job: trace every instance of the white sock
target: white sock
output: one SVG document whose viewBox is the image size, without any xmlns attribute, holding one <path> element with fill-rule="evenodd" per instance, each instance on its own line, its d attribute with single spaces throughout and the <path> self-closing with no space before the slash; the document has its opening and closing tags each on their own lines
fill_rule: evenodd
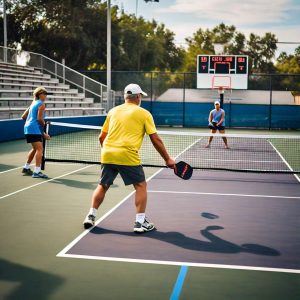
<svg viewBox="0 0 300 300">
<path fill-rule="evenodd" d="M 29 169 L 30 167 L 30 163 L 25 163 L 24 167 L 25 169 Z"/>
<path fill-rule="evenodd" d="M 96 217 L 97 213 L 97 209 L 93 208 L 90 208 L 89 213 L 89 215 L 92 215 Z"/>
<path fill-rule="evenodd" d="M 143 224 L 145 219 L 145 213 L 140 213 L 136 214 L 136 222 L 140 222 L 138 223 Z"/>
<path fill-rule="evenodd" d="M 34 172 L 34 173 L 38 173 L 41 172 L 41 167 L 35 167 Z"/>
</svg>

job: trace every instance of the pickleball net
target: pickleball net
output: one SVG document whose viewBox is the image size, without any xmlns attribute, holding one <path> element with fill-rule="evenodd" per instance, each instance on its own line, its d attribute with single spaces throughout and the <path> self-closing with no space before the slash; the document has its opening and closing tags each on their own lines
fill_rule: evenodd
<svg viewBox="0 0 300 300">
<path fill-rule="evenodd" d="M 164 142 L 164 143 L 170 155 L 178 161 L 182 160 L 188 163 L 195 169 L 237 171 L 242 172 L 283 173 L 300 174 L 300 135 L 261 135 L 239 134 L 225 134 L 227 135 L 205 133 L 165 130 L 157 132 Z M 100 164 L 100 157 L 101 149 L 98 138 L 101 128 L 97 126 L 84 125 L 55 122 L 50 123 L 48 130 L 52 140 L 46 142 L 44 157 L 45 162 L 49 161 L 56 162 L 82 163 L 87 164 Z M 145 135 L 143 144 L 139 152 L 143 166 L 147 167 L 164 167 L 165 165 L 163 160 L 151 143 L 149 136 Z M 225 149 L 223 139 L 225 135 L 228 141 L 229 149 Z M 209 148 L 205 148 L 211 135 L 213 140 Z"/>
</svg>

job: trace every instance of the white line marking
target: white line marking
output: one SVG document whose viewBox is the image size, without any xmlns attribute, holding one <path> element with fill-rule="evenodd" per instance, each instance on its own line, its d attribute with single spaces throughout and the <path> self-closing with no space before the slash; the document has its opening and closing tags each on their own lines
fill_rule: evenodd
<svg viewBox="0 0 300 300">
<path fill-rule="evenodd" d="M 268 141 L 273 148 L 280 157 L 282 160 L 291 171 L 293 171 L 293 170 L 289 164 L 282 155 L 277 148 L 273 145 L 271 141 Z M 300 182 L 300 178 L 296 175 L 298 174 L 293 174 L 298 182 Z"/>
<path fill-rule="evenodd" d="M 12 171 L 23 168 L 23 166 L 19 166 L 21 167 L 18 167 L 10 169 L 3 171 L 0 172 L 0 174 L 6 173 Z"/>
<path fill-rule="evenodd" d="M 8 194 L 0 197 L 0 200 L 13 195 L 21 192 L 32 188 L 52 181 L 58 179 L 72 174 L 90 167 L 96 165 L 89 165 L 82 168 L 77 169 L 73 171 L 56 177 L 43 181 L 39 182 L 35 184 L 24 188 Z M 32 180 L 37 180 L 35 179 L 34 179 Z"/>
<path fill-rule="evenodd" d="M 47 162 L 47 166 L 48 164 L 55 165 L 68 166 L 68 165 L 72 166 L 70 165 L 79 165 L 79 163 L 68 163 L 52 162 Z M 22 166 L 18 167 L 17 167 L 3 171 L 0 172 L 0 174 L 6 173 L 12 171 L 16 170 L 21 169 L 24 167 Z M 34 164 L 29 165 L 32 166 L 34 166 Z"/>
<path fill-rule="evenodd" d="M 82 238 L 87 234 L 96 226 L 107 217 L 129 198 L 136 192 L 134 191 L 129 194 L 115 206 L 106 213 L 99 219 L 96 222 L 94 226 L 86 230 L 82 233 L 75 239 L 70 243 L 62 250 L 57 254 L 58 257 L 62 256 L 68 251 Z M 164 169 L 160 169 L 152 175 L 147 179 L 147 183 L 149 181 L 160 172 Z"/>
<path fill-rule="evenodd" d="M 214 161 L 219 161 L 224 162 L 222 161 L 235 162 L 243 162 L 258 163 L 281 163 L 283 162 L 279 160 L 273 161 L 263 161 L 247 160 L 234 160 L 218 159 L 203 159 L 201 160 Z"/>
<path fill-rule="evenodd" d="M 143 263 L 147 264 L 170 265 L 180 266 L 183 265 L 194 267 L 203 267 L 208 268 L 227 269 L 244 270 L 263 271 L 274 272 L 291 273 L 300 273 L 300 270 L 296 269 L 272 268 L 251 266 L 233 265 L 214 264 L 198 263 L 184 262 L 170 261 L 148 260 L 137 259 L 123 258 L 108 257 L 94 256 L 83 255 L 67 254 L 60 254 L 59 257 L 74 258 L 96 260 L 114 261 L 119 262 Z"/>
<path fill-rule="evenodd" d="M 296 196 L 290 196 L 270 195 L 262 195 L 256 194 L 258 195 L 250 194 L 238 194 L 218 193 L 214 193 L 196 192 L 192 192 L 178 191 L 158 190 L 148 190 L 149 193 L 161 193 L 180 194 L 188 194 L 203 195 L 222 196 L 227 196 L 246 197 L 254 197 L 271 198 L 275 198 L 294 199 L 300 199 L 300 197 Z"/>
</svg>

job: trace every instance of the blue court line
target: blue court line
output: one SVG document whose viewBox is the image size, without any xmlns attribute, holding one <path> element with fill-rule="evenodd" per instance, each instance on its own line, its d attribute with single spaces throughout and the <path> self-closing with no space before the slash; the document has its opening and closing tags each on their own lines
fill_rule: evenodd
<svg viewBox="0 0 300 300">
<path fill-rule="evenodd" d="M 178 300 L 180 295 L 185 278 L 188 270 L 188 266 L 181 266 L 181 268 L 176 281 L 173 291 L 171 295 L 170 300 Z"/>
</svg>

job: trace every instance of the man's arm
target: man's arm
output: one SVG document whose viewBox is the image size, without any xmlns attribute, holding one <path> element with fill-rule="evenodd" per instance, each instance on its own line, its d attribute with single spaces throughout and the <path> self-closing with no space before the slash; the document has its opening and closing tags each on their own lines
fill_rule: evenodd
<svg viewBox="0 0 300 300">
<path fill-rule="evenodd" d="M 224 120 L 225 116 L 225 112 L 223 110 L 220 121 L 217 123 L 217 126 L 221 126 L 219 125 L 222 124 Z"/>
<path fill-rule="evenodd" d="M 107 132 L 104 132 L 102 130 L 99 136 L 99 141 L 102 148 L 103 144 L 103 143 L 107 135 Z"/>
<path fill-rule="evenodd" d="M 212 113 L 211 111 L 208 118 L 208 122 L 212 122 Z"/>
<path fill-rule="evenodd" d="M 167 166 L 170 168 L 174 169 L 175 167 L 175 162 L 169 155 L 163 143 L 163 142 L 157 133 L 156 133 L 149 135 L 152 143 L 155 148 L 159 153 L 161 156 L 165 161 Z"/>
</svg>

